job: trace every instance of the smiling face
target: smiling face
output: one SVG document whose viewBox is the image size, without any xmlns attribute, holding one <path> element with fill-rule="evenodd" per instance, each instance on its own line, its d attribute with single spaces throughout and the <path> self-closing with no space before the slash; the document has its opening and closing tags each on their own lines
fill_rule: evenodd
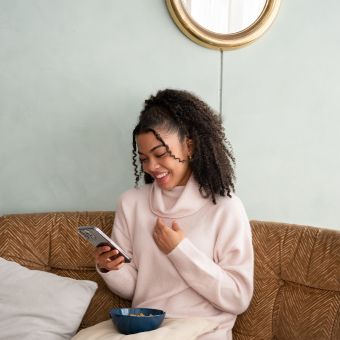
<svg viewBox="0 0 340 340">
<path fill-rule="evenodd" d="M 166 145 L 169 146 L 170 154 L 160 140 L 157 139 L 153 132 L 142 133 L 136 136 L 136 141 L 139 155 L 143 170 L 154 178 L 160 188 L 167 190 L 170 190 L 177 186 L 181 186 L 186 184 L 190 176 L 192 171 L 187 157 L 192 154 L 192 148 L 190 140 L 187 137 L 182 143 L 177 133 L 171 133 L 161 130 L 157 130 Z"/>
</svg>

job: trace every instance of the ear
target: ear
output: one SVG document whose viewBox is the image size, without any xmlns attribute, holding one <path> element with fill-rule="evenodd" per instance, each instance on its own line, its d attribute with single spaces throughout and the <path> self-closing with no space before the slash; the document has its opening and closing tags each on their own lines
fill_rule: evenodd
<svg viewBox="0 0 340 340">
<path fill-rule="evenodd" d="M 186 140 L 185 140 L 188 152 L 190 156 L 192 156 L 194 149 L 194 147 L 192 139 L 191 139 L 188 137 L 186 137 Z"/>
</svg>

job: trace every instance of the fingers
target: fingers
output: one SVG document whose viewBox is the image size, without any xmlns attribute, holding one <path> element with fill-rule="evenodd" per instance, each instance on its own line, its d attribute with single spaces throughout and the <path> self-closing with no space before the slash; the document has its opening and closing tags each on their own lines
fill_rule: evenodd
<svg viewBox="0 0 340 340">
<path fill-rule="evenodd" d="M 162 230 L 167 227 L 164 223 L 162 219 L 158 217 L 157 218 L 155 226 L 155 230 L 161 231 Z"/>
<path fill-rule="evenodd" d="M 174 231 L 181 231 L 181 229 L 178 223 L 175 221 L 172 222 L 172 228 L 169 228 L 168 229 L 167 225 L 158 217 L 156 221 L 155 227 L 154 229 L 154 233 L 161 235 L 162 233 L 166 233 L 170 232 L 171 229 Z"/>
<path fill-rule="evenodd" d="M 153 233 L 153 237 L 157 244 L 158 243 L 159 243 L 161 239 L 167 232 L 168 227 L 166 226 L 162 220 L 158 217 L 156 221 L 156 222 Z"/>
<path fill-rule="evenodd" d="M 173 221 L 172 224 L 172 228 L 174 231 L 178 231 L 181 230 L 177 222 L 175 221 Z"/>
<path fill-rule="evenodd" d="M 95 251 L 96 256 L 97 255 L 100 255 L 111 250 L 112 248 L 108 246 L 99 246 L 101 247 L 97 247 Z"/>
<path fill-rule="evenodd" d="M 123 256 L 119 256 L 119 252 L 115 249 L 111 249 L 111 248 L 107 246 L 102 246 L 104 247 L 98 247 L 95 252 L 95 262 L 96 264 L 101 270 L 104 269 L 107 271 L 120 269 L 123 266 L 124 262 L 124 258 Z"/>
<path fill-rule="evenodd" d="M 172 222 L 172 227 L 170 228 L 158 217 L 156 221 L 155 227 L 153 233 L 154 238 L 158 236 L 159 237 L 163 235 L 167 235 L 172 233 L 172 231 L 181 232 L 181 229 L 177 222 L 175 221 Z"/>
<path fill-rule="evenodd" d="M 122 256 L 118 256 L 118 252 L 113 255 L 115 256 L 111 256 L 107 258 L 106 259 L 105 268 L 108 270 L 119 270 L 124 264 L 124 257 Z"/>
</svg>

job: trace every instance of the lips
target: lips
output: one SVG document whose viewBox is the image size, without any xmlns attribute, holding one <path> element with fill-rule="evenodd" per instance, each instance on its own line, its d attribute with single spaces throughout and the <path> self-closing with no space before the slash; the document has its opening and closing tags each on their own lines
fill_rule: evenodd
<svg viewBox="0 0 340 340">
<path fill-rule="evenodd" d="M 164 185 L 168 180 L 169 176 L 169 172 L 163 172 L 161 173 L 153 174 L 153 176 L 157 182 L 160 186 Z"/>
<path fill-rule="evenodd" d="M 165 177 L 168 173 L 169 172 L 163 172 L 165 173 L 154 174 L 154 177 L 157 179 L 161 179 Z"/>
</svg>

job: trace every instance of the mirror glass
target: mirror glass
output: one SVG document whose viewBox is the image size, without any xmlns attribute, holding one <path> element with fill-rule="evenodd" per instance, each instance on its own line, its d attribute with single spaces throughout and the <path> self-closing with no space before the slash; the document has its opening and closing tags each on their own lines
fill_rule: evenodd
<svg viewBox="0 0 340 340">
<path fill-rule="evenodd" d="M 266 4 L 266 0 L 181 0 L 182 5 L 189 16 L 198 24 L 202 27 L 212 32 L 220 34 L 230 34 L 242 31 L 253 24 L 260 16 Z"/>
<path fill-rule="evenodd" d="M 278 12 L 280 0 L 165 0 L 170 14 L 175 23 L 182 32 L 190 39 L 196 43 L 208 48 L 223 50 L 230 50 L 239 48 L 247 45 L 253 42 L 266 32 L 274 20 Z"/>
</svg>

